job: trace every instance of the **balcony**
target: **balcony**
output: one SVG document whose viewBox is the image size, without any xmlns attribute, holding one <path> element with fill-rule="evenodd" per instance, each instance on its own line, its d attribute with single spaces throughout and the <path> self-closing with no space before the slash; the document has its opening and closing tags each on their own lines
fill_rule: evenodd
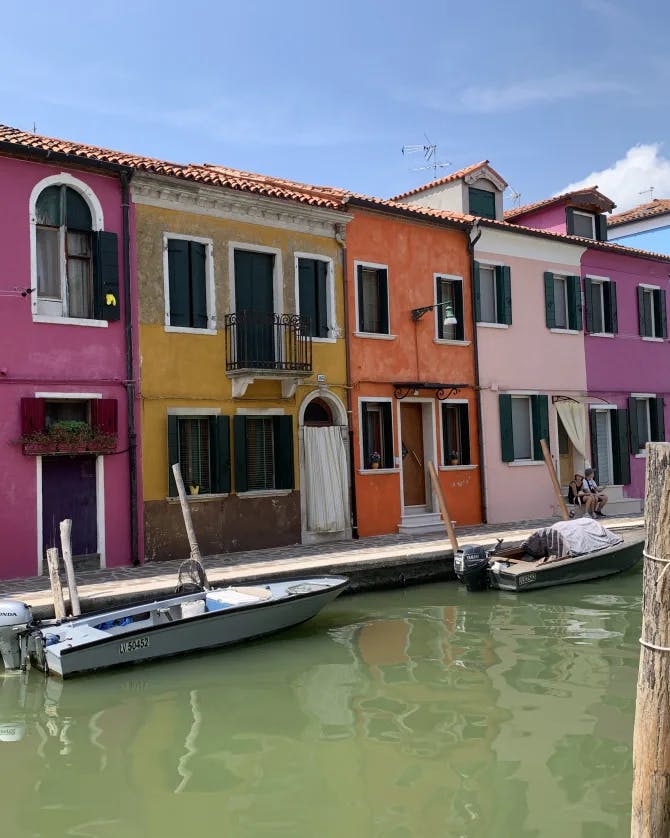
<svg viewBox="0 0 670 838">
<path fill-rule="evenodd" d="M 312 373 L 312 342 L 309 318 L 301 315 L 272 313 L 245 310 L 225 315 L 226 367 L 227 375 L 232 378 L 234 398 L 243 396 L 250 383 L 259 378 L 281 380 L 283 398 L 291 398 L 304 377 Z"/>
</svg>

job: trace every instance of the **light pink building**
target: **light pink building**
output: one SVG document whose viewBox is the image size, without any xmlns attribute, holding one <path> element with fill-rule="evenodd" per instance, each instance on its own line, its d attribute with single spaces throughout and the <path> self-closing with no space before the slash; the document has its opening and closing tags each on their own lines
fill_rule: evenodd
<svg viewBox="0 0 670 838">
<path fill-rule="evenodd" d="M 0 238 L 0 329 L 3 335 L 3 352 L 0 361 L 0 440 L 3 446 L 0 522 L 4 543 L 0 565 L 0 578 L 24 577 L 45 572 L 45 549 L 60 545 L 59 522 L 72 518 L 72 549 L 79 567 L 120 566 L 139 561 L 138 468 L 134 427 L 136 391 L 131 267 L 132 209 L 128 202 L 127 170 L 111 160 L 94 159 L 97 151 L 0 127 Z"/>
</svg>

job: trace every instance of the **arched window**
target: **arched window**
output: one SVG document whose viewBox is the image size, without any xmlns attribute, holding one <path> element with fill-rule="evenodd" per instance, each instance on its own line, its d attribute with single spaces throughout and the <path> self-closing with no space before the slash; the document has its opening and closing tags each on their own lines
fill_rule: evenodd
<svg viewBox="0 0 670 838">
<path fill-rule="evenodd" d="M 304 424 L 310 426 L 329 426 L 333 424 L 332 413 L 331 409 L 325 401 L 319 398 L 315 398 L 306 406 L 304 414 Z"/>
<path fill-rule="evenodd" d="M 91 211 L 86 201 L 77 191 L 66 185 L 51 185 L 40 193 L 36 203 L 35 219 L 36 227 L 36 265 L 38 301 L 44 301 L 46 312 L 76 318 L 91 318 L 93 314 L 93 244 Z"/>
</svg>

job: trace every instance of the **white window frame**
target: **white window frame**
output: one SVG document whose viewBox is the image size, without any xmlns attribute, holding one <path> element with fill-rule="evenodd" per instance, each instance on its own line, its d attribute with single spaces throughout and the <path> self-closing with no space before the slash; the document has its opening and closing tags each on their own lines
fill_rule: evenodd
<svg viewBox="0 0 670 838">
<path fill-rule="evenodd" d="M 390 300 L 391 296 L 390 283 L 390 272 L 388 264 L 375 263 L 364 261 L 354 260 L 355 316 L 355 327 L 354 336 L 358 337 L 378 339 L 394 339 L 397 337 L 392 333 L 391 324 L 391 311 Z M 360 322 L 359 311 L 358 284 L 358 266 L 365 268 L 369 268 L 379 270 L 386 270 L 387 274 L 387 309 L 388 333 L 366 332 L 358 331 Z"/>
<path fill-rule="evenodd" d="M 525 465 L 532 462 L 539 462 L 534 460 L 532 456 L 534 448 L 533 425 L 533 420 L 531 396 L 533 394 L 521 393 L 510 393 L 512 399 L 523 399 L 527 402 L 529 419 L 529 441 L 530 457 L 526 458 L 517 458 L 515 453 L 515 459 L 511 462 Z M 514 434 L 513 409 L 512 411 L 512 430 L 513 446 L 514 444 Z"/>
<path fill-rule="evenodd" d="M 498 308 L 498 278 L 496 268 L 503 267 L 503 263 L 478 262 L 480 271 L 480 295 L 481 293 L 481 268 L 493 271 L 494 291 L 494 306 L 496 321 L 476 321 L 476 326 L 487 328 L 509 329 L 509 324 L 505 323 L 500 323 L 497 319 L 499 315 Z"/>
<path fill-rule="evenodd" d="M 358 398 L 359 458 L 359 462 L 361 466 L 357 473 L 366 475 L 395 473 L 399 472 L 398 458 L 396 451 L 394 437 L 396 420 L 394 416 L 393 403 L 394 399 L 390 397 L 374 396 L 367 396 Z M 365 461 L 363 425 L 363 403 L 391 403 L 392 437 L 392 446 L 394 467 L 374 469 L 365 467 Z"/>
<path fill-rule="evenodd" d="M 555 286 L 556 280 L 560 280 L 562 284 L 565 318 L 565 325 L 563 326 L 556 325 L 553 330 L 560 332 L 569 332 L 576 333 L 576 330 L 570 328 L 568 284 L 568 275 L 560 273 L 558 274 L 554 273 L 552 283 L 553 281 L 552 291 L 554 291 L 554 313 L 556 309 L 555 302 L 556 297 L 555 290 Z"/>
<path fill-rule="evenodd" d="M 573 209 L 573 216 L 579 216 L 589 218 L 591 221 L 591 236 L 585 236 L 580 233 L 574 233 L 572 234 L 583 238 L 589 238 L 596 241 L 596 223 L 595 214 L 575 209 Z"/>
<path fill-rule="evenodd" d="M 471 342 L 464 338 L 463 340 L 442 338 L 439 337 L 439 317 L 443 315 L 443 308 L 438 306 L 437 281 L 442 280 L 461 283 L 461 298 L 463 301 L 463 310 L 459 313 L 463 320 L 463 330 L 465 336 L 465 314 L 464 316 L 465 303 L 463 293 L 463 277 L 459 275 L 454 275 L 442 272 L 435 272 L 433 275 L 433 295 L 435 308 L 434 311 L 434 319 L 435 333 L 434 342 L 439 344 L 459 346 L 468 346 Z"/>
<path fill-rule="evenodd" d="M 30 253 L 31 310 L 33 322 L 108 328 L 108 321 L 90 318 L 69 317 L 65 315 L 44 314 L 39 312 L 39 301 L 37 291 L 37 229 L 36 204 L 41 193 L 50 186 L 68 186 L 78 193 L 86 202 L 91 213 L 92 232 L 104 230 L 104 216 L 102 206 L 94 191 L 84 182 L 65 172 L 41 179 L 32 189 L 29 200 Z M 60 247 L 60 269 L 61 289 L 66 281 L 66 260 L 64 248 Z M 62 290 L 61 304 L 64 298 Z"/>
<path fill-rule="evenodd" d="M 651 399 L 657 398 L 657 394 L 649 393 L 631 393 L 629 397 L 638 401 L 644 401 L 646 405 L 647 441 L 653 441 L 651 438 L 651 416 L 650 403 Z M 634 452 L 633 456 L 637 458 L 646 458 L 646 442 L 644 447 L 638 448 L 638 451 Z"/>
<path fill-rule="evenodd" d="M 651 313 L 652 317 L 651 317 L 654 335 L 645 335 L 641 336 L 643 340 L 651 342 L 663 342 L 664 338 L 656 334 L 656 315 L 655 311 L 656 307 L 655 296 L 653 292 L 662 290 L 660 286 L 643 283 L 639 283 L 638 287 L 642 288 L 646 292 L 651 292 L 651 302 L 652 308 Z"/>
<path fill-rule="evenodd" d="M 294 268 L 295 312 L 300 315 L 299 270 L 299 259 L 310 259 L 327 263 L 327 272 L 326 276 L 327 288 L 326 298 L 327 306 L 328 338 L 312 337 L 312 342 L 321 343 L 335 343 L 340 331 L 337 324 L 334 275 L 334 261 L 332 257 L 306 252 L 294 252 Z"/>
<path fill-rule="evenodd" d="M 604 303 L 604 291 L 603 286 L 611 281 L 610 277 L 594 275 L 586 275 L 585 278 L 591 280 L 592 288 L 595 286 L 600 286 L 602 321 L 600 325 L 604 327 L 606 326 L 605 319 L 606 319 L 606 315 Z M 590 336 L 601 337 L 613 337 L 614 333 L 603 330 L 590 333 Z"/>
<path fill-rule="evenodd" d="M 206 238 L 185 234 L 164 231 L 162 236 L 163 258 L 164 288 L 165 312 L 165 332 L 215 335 L 217 331 L 214 267 L 213 242 L 212 238 Z M 205 266 L 206 274 L 207 313 L 208 324 L 206 328 L 199 328 L 175 326 L 170 325 L 169 267 L 168 245 L 170 239 L 195 242 L 205 245 L 206 251 L 206 262 Z"/>
<path fill-rule="evenodd" d="M 614 457 L 613 450 L 614 440 L 612 435 L 611 420 L 611 412 L 610 415 L 610 422 L 608 426 L 608 440 L 609 444 L 608 449 L 608 470 L 610 475 L 614 476 Z M 621 408 L 616 407 L 618 405 L 602 403 L 589 406 L 590 411 L 594 412 L 615 411 Z M 590 440 L 591 446 L 594 440 Z M 608 485 L 614 485 L 613 483 Z"/>
<path fill-rule="evenodd" d="M 439 466 L 439 470 L 456 470 L 471 469 L 476 467 L 472 463 L 452 465 L 446 463 L 446 454 L 444 446 L 443 419 L 443 412 L 451 406 L 463 404 L 468 405 L 468 422 L 470 419 L 470 403 L 468 399 L 450 398 L 440 402 L 439 419 L 439 427 L 440 449 L 442 464 Z M 468 451 L 469 459 L 472 459 L 471 454 L 471 450 Z M 459 429 L 462 436 L 462 430 L 459 425 Z"/>
<path fill-rule="evenodd" d="M 274 314 L 281 314 L 285 312 L 284 301 L 282 253 L 280 248 L 266 246 L 248 242 L 230 241 L 228 245 L 229 285 L 229 295 L 230 313 L 236 313 L 235 276 L 235 251 L 238 250 L 270 254 L 274 255 L 273 274 L 273 300 Z"/>
</svg>

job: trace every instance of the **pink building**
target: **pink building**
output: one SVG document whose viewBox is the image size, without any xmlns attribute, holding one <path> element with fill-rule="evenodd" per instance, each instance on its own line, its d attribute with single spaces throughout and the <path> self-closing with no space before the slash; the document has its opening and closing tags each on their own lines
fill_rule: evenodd
<svg viewBox="0 0 670 838">
<path fill-rule="evenodd" d="M 136 381 L 131 270 L 132 208 L 128 199 L 128 170 L 94 148 L 55 141 L 0 127 L 0 237 L 0 328 L 4 337 L 0 365 L 0 439 L 3 444 L 3 478 L 0 490 L 0 530 L 4 537 L 0 578 L 24 577 L 45 572 L 45 549 L 60 545 L 59 521 L 72 518 L 72 546 L 76 567 L 124 566 L 139 560 L 140 529 L 135 424 Z"/>
</svg>

